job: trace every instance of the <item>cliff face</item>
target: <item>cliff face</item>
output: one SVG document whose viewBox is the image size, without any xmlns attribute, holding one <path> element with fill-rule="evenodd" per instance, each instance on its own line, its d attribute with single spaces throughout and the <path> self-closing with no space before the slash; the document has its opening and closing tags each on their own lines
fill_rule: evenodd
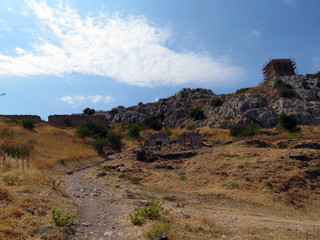
<svg viewBox="0 0 320 240">
<path fill-rule="evenodd" d="M 248 89 L 243 89 L 232 94 L 216 95 L 211 90 L 203 89 L 183 89 L 175 95 L 165 99 L 161 99 L 154 103 L 143 104 L 139 106 L 134 106 L 127 108 L 114 109 L 110 111 L 104 112 L 105 119 L 110 124 L 122 122 L 127 123 L 134 123 L 143 120 L 147 115 L 154 114 L 166 127 L 183 128 L 188 125 L 193 124 L 198 127 L 210 124 L 225 128 L 237 124 L 248 124 L 254 122 L 266 128 L 270 128 L 275 127 L 278 123 L 277 116 L 283 112 L 287 114 L 293 114 L 297 116 L 298 124 L 312 124 L 316 125 L 320 124 L 320 79 L 309 76 L 304 76 L 296 75 L 294 76 L 286 76 L 281 78 L 282 82 L 292 85 L 292 90 L 295 94 L 289 98 L 287 97 L 281 97 L 274 87 L 275 82 L 271 81 L 265 82 L 256 87 Z M 206 118 L 198 121 L 194 121 L 186 116 L 195 108 L 199 108 L 205 112 Z"/>
</svg>

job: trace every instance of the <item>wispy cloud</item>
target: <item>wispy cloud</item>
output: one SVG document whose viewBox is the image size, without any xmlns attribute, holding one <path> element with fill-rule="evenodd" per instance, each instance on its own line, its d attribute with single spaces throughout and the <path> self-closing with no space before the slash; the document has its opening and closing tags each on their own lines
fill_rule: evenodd
<svg viewBox="0 0 320 240">
<path fill-rule="evenodd" d="M 252 29 L 250 35 L 253 36 L 260 37 L 261 35 L 262 34 L 258 31 L 254 29 Z"/>
<path fill-rule="evenodd" d="M 23 77 L 41 75 L 52 75 L 61 76 L 75 72 L 109 77 L 130 85 L 145 86 L 172 85 L 180 85 L 189 83 L 206 84 L 224 84 L 230 80 L 236 81 L 243 76 L 244 70 L 240 67 L 233 64 L 229 56 L 223 56 L 216 58 L 206 54 L 191 51 L 181 52 L 174 51 L 166 46 L 171 34 L 167 27 L 161 27 L 155 26 L 142 16 L 122 17 L 118 14 L 110 15 L 101 13 L 97 16 L 82 17 L 68 5 L 60 4 L 58 8 L 49 7 L 45 1 L 24 0 L 35 16 L 39 25 L 38 34 L 39 36 L 31 46 L 31 50 L 25 50 L 18 47 L 20 55 L 16 56 L 5 55 L 0 53 L 0 76 L 14 75 Z"/>
<path fill-rule="evenodd" d="M 71 105 L 74 107 L 76 107 L 84 103 L 89 103 L 96 104 L 101 102 L 105 104 L 107 104 L 115 100 L 114 99 L 112 96 L 108 96 L 96 95 L 94 96 L 65 96 L 58 99 L 56 100 L 58 101 Z"/>
<path fill-rule="evenodd" d="M 296 0 L 283 0 L 285 3 L 292 7 L 295 7 L 296 3 Z"/>
</svg>

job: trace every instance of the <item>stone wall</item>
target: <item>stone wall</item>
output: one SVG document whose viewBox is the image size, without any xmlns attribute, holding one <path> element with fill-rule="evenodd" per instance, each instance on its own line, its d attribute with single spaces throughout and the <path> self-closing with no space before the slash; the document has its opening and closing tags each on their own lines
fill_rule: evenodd
<svg viewBox="0 0 320 240">
<path fill-rule="evenodd" d="M 145 146 L 166 146 L 170 144 L 170 142 L 169 138 L 167 134 L 163 132 L 159 132 L 161 133 L 150 134 L 146 135 Z"/>
<path fill-rule="evenodd" d="M 40 116 L 34 115 L 0 115 L 0 117 L 8 118 L 13 119 L 19 120 L 26 119 L 32 119 L 36 121 L 41 121 L 41 120 Z"/>
<path fill-rule="evenodd" d="M 104 122 L 106 122 L 105 119 L 104 115 L 88 115 L 78 114 L 75 114 L 71 115 L 50 115 L 48 118 L 48 123 L 51 125 L 59 127 L 64 127 L 62 126 L 71 127 L 78 127 L 81 123 L 86 121 L 89 120 L 94 120 Z"/>
<path fill-rule="evenodd" d="M 198 132 L 184 132 L 184 133 L 179 135 L 176 142 L 181 145 L 186 146 L 195 147 L 199 147 L 203 145 L 202 142 L 202 137 L 200 133 Z"/>
</svg>

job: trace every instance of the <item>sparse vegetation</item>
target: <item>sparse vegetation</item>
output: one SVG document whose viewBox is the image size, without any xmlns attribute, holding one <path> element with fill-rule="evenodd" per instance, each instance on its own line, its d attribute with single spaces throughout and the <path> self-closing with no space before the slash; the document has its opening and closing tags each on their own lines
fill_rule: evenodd
<svg viewBox="0 0 320 240">
<path fill-rule="evenodd" d="M 297 128 L 297 120 L 295 116 L 296 115 L 290 114 L 288 115 L 284 113 L 281 113 L 279 116 L 279 127 L 288 131 L 291 133 L 300 132 L 298 131 L 301 129 Z"/>
<path fill-rule="evenodd" d="M 180 178 L 180 180 L 184 181 L 185 179 L 186 181 L 186 175 L 185 177 L 186 173 L 185 171 L 182 171 L 178 173 L 178 174 Z"/>
<path fill-rule="evenodd" d="M 151 201 L 148 201 L 146 207 L 136 207 L 134 212 L 129 214 L 131 222 L 136 225 L 141 224 L 146 218 L 151 220 L 158 219 L 163 215 L 169 214 L 168 213 L 172 210 L 170 209 L 165 209 L 163 205 L 164 205 L 164 202 L 156 201 L 155 200 L 154 196 L 153 196 Z"/>
<path fill-rule="evenodd" d="M 209 103 L 211 105 L 209 106 L 216 107 L 221 106 L 223 102 L 221 98 L 217 97 L 213 98 L 212 98 Z"/>
<path fill-rule="evenodd" d="M 311 74 L 311 78 L 313 79 L 316 78 L 320 78 L 320 71 L 314 74 Z"/>
<path fill-rule="evenodd" d="M 22 124 L 25 129 L 32 130 L 34 129 L 36 121 L 33 119 L 24 118 L 26 119 L 22 119 Z"/>
<path fill-rule="evenodd" d="M 191 124 L 193 125 L 189 125 L 185 128 L 188 130 L 195 130 L 196 129 L 195 125 Z"/>
<path fill-rule="evenodd" d="M 158 221 L 154 223 L 149 230 L 144 233 L 145 238 L 154 239 L 161 236 L 161 234 L 168 232 L 172 224 L 169 222 Z"/>
<path fill-rule="evenodd" d="M 204 111 L 199 108 L 194 108 L 196 109 L 192 109 L 190 113 L 188 115 L 189 117 L 195 119 L 193 120 L 198 120 L 205 119 L 205 116 Z"/>
<path fill-rule="evenodd" d="M 51 214 L 52 214 L 52 218 L 56 226 L 68 226 L 76 216 L 72 214 L 68 213 L 64 215 L 58 210 L 52 209 Z"/>
<path fill-rule="evenodd" d="M 285 83 L 279 78 L 277 78 L 274 82 L 274 88 L 277 89 L 278 92 L 281 97 L 288 98 L 294 97 L 296 94 L 291 85 L 287 83 Z"/>
<path fill-rule="evenodd" d="M 248 125 L 236 125 L 230 128 L 230 134 L 231 136 L 240 137 L 246 137 L 253 136 L 257 134 L 261 128 L 260 126 L 254 123 L 252 123 Z"/>
<path fill-rule="evenodd" d="M 161 122 L 158 121 L 156 116 L 152 114 L 150 115 L 149 115 L 144 119 L 143 124 L 145 127 L 146 128 L 152 129 L 156 131 L 160 131 L 162 129 L 162 125 Z"/>
<path fill-rule="evenodd" d="M 235 94 L 240 95 L 241 94 L 245 94 L 243 93 L 249 92 L 247 91 L 251 88 L 243 88 L 236 90 Z"/>
<path fill-rule="evenodd" d="M 163 131 L 164 132 L 169 136 L 173 135 L 172 134 L 172 130 L 166 127 Z"/>
<path fill-rule="evenodd" d="M 239 184 L 237 183 L 231 182 L 233 183 L 223 183 L 222 186 L 223 187 L 227 189 L 232 189 L 239 188 Z"/>
</svg>

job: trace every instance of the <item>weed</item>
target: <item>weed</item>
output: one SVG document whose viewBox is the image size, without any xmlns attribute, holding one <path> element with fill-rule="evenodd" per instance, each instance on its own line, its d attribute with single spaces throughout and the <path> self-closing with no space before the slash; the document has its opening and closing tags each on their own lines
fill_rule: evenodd
<svg viewBox="0 0 320 240">
<path fill-rule="evenodd" d="M 142 208 L 140 207 L 136 207 L 134 212 L 129 214 L 131 222 L 136 225 L 141 224 L 145 218 L 153 220 L 154 219 L 158 219 L 163 215 L 165 215 L 169 213 L 172 209 L 166 209 L 163 207 L 164 203 L 165 202 L 155 201 L 155 199 L 153 195 L 152 200 L 147 202 L 147 206 Z"/>
<path fill-rule="evenodd" d="M 242 88 L 237 90 L 236 90 L 235 94 L 239 95 L 242 94 L 246 93 L 250 88 Z"/>
<path fill-rule="evenodd" d="M 98 177 L 103 177 L 107 175 L 108 174 L 104 171 L 102 171 L 98 173 L 97 176 Z"/>
<path fill-rule="evenodd" d="M 66 226 L 70 224 L 71 222 L 76 216 L 69 213 L 68 213 L 64 215 L 58 210 L 53 209 L 51 210 L 52 218 L 56 226 Z"/>
<path fill-rule="evenodd" d="M 188 130 L 195 130 L 196 129 L 195 125 L 189 125 L 185 128 Z"/>
<path fill-rule="evenodd" d="M 60 164 L 65 165 L 65 160 L 63 159 L 59 159 L 58 161 Z"/>
<path fill-rule="evenodd" d="M 230 152 L 228 151 L 225 153 L 220 153 L 219 156 L 222 157 L 229 157 L 230 156 Z"/>
<path fill-rule="evenodd" d="M 124 173 L 121 174 L 117 177 L 120 178 L 121 178 L 129 180 L 130 182 L 137 185 L 141 185 L 140 180 L 136 178 L 133 178 L 129 176 Z"/>
<path fill-rule="evenodd" d="M 239 188 L 239 184 L 237 183 L 230 183 L 226 184 L 228 183 L 224 183 L 223 182 L 222 187 L 225 187 L 227 189 L 232 189 Z"/>
<path fill-rule="evenodd" d="M 253 182 L 252 181 L 250 178 L 246 177 L 245 176 L 245 181 L 249 182 Z"/>
<path fill-rule="evenodd" d="M 105 171 L 111 171 L 114 169 L 110 166 L 104 166 L 101 168 Z"/>
<path fill-rule="evenodd" d="M 160 237 L 161 235 L 169 230 L 172 224 L 170 222 L 166 222 L 158 221 L 157 222 L 153 224 L 149 230 L 144 233 L 144 235 L 146 238 L 153 239 Z"/>
<path fill-rule="evenodd" d="M 118 177 L 119 178 L 127 178 L 127 175 L 125 173 L 121 173 Z"/>
<path fill-rule="evenodd" d="M 186 173 L 185 171 L 182 171 L 178 173 L 178 174 L 180 178 L 180 180 L 184 181 L 185 179 L 186 181 L 186 175 L 185 177 Z"/>
<path fill-rule="evenodd" d="M 266 183 L 265 181 L 265 185 L 269 187 L 273 187 L 272 186 L 271 182 L 267 181 Z"/>
</svg>

